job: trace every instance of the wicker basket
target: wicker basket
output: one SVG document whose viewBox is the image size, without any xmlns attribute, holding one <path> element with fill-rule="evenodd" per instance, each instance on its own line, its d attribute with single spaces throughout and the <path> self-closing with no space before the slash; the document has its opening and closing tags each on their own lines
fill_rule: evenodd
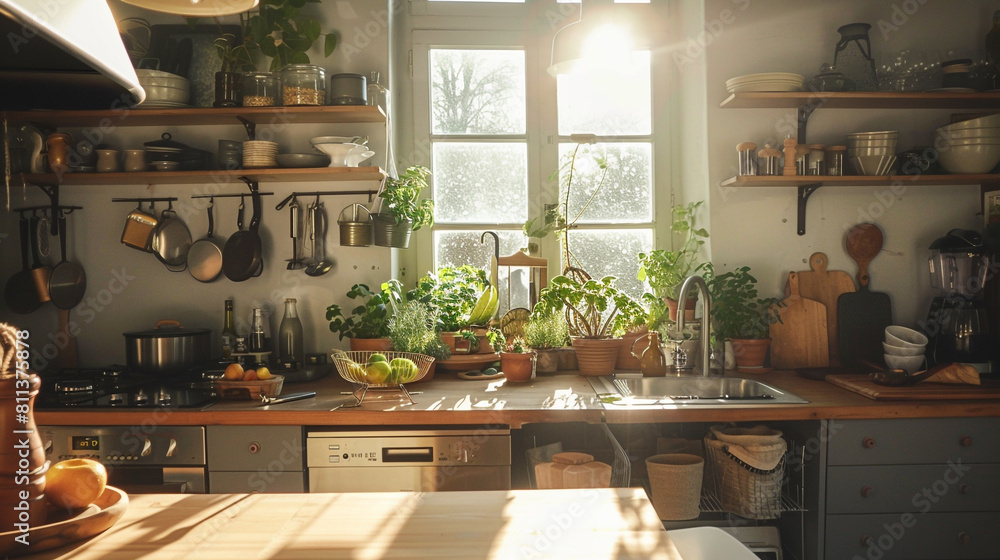
<svg viewBox="0 0 1000 560">
<path fill-rule="evenodd" d="M 781 432 L 761 425 L 751 428 L 713 426 L 705 439 L 706 463 L 706 483 L 717 495 L 725 511 L 750 519 L 774 519 L 781 515 L 781 492 L 787 447 Z"/>
</svg>

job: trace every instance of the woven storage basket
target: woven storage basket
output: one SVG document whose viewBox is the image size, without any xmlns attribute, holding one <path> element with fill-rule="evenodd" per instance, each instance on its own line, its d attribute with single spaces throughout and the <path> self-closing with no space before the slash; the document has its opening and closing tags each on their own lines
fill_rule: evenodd
<svg viewBox="0 0 1000 560">
<path fill-rule="evenodd" d="M 700 456 L 688 454 L 657 454 L 646 459 L 647 472 L 650 484 L 651 500 L 654 508 L 661 520 L 689 520 L 698 518 L 700 514 L 700 499 L 703 480 L 705 460 Z"/>
<path fill-rule="evenodd" d="M 761 425 L 750 428 L 713 426 L 705 439 L 707 485 L 714 490 L 721 503 L 723 510 L 750 519 L 773 519 L 779 517 L 781 509 L 781 492 L 787 447 L 781 432 Z"/>
</svg>

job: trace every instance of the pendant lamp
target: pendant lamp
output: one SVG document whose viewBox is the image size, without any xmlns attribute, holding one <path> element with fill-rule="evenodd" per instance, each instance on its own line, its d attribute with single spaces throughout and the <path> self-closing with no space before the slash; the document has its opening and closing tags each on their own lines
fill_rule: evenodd
<svg viewBox="0 0 1000 560">
<path fill-rule="evenodd" d="M 260 0 L 121 0 L 125 3 L 149 10 L 188 17 L 213 17 L 231 15 L 245 12 L 257 6 Z"/>
</svg>

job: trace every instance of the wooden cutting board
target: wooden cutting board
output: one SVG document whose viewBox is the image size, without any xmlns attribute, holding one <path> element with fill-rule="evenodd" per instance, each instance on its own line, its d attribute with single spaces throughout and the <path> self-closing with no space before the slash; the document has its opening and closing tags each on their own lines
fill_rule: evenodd
<svg viewBox="0 0 1000 560">
<path fill-rule="evenodd" d="M 829 361 L 829 365 L 835 367 L 841 365 L 839 354 L 838 321 L 837 304 L 840 294 L 855 292 L 855 281 L 847 272 L 838 270 L 827 270 L 828 258 L 826 254 L 821 252 L 816 252 L 810 256 L 809 260 L 811 271 L 799 271 L 799 292 L 802 297 L 820 302 L 826 307 Z M 785 292 L 786 296 L 790 294 L 787 285 Z"/>
<path fill-rule="evenodd" d="M 771 346 L 771 360 L 772 366 L 783 369 L 792 369 L 802 367 L 829 367 L 828 319 L 826 306 L 819 302 L 802 297 L 800 293 L 799 276 L 797 272 L 790 272 L 788 279 L 789 296 L 783 300 L 784 306 L 776 305 L 781 321 L 770 326 Z"/>
<path fill-rule="evenodd" d="M 824 378 L 831 383 L 871 399 L 883 401 L 910 400 L 953 400 L 976 399 L 1000 399 L 1000 380 L 983 379 L 980 385 L 958 385 L 934 383 L 920 383 L 908 386 L 885 386 L 876 384 L 865 374 L 832 374 Z"/>
</svg>

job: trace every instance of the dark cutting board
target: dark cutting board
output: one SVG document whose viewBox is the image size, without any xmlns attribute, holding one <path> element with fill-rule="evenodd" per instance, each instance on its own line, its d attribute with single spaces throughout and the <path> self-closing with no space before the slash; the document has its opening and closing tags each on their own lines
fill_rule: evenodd
<svg viewBox="0 0 1000 560">
<path fill-rule="evenodd" d="M 860 366 L 864 363 L 884 364 L 883 351 L 884 328 L 892 324 L 891 302 L 888 295 L 884 293 L 870 291 L 869 284 L 868 265 L 881 249 L 883 238 L 881 230 L 873 224 L 858 224 L 848 232 L 846 240 L 847 251 L 860 267 L 857 277 L 859 287 L 858 291 L 840 294 L 837 302 L 839 353 L 841 363 L 846 366 Z"/>
<path fill-rule="evenodd" d="M 908 386 L 885 386 L 876 384 L 865 374 L 833 374 L 825 376 L 826 380 L 833 384 L 861 395 L 873 400 L 884 401 L 913 400 L 953 400 L 976 399 L 1000 399 L 1000 380 L 984 379 L 981 385 L 926 383 L 920 383 Z"/>
</svg>

